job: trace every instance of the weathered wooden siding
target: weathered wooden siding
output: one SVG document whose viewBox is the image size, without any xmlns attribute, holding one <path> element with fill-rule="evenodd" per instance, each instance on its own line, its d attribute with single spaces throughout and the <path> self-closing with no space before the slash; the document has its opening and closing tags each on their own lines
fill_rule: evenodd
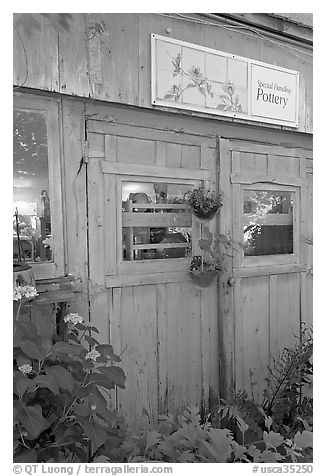
<svg viewBox="0 0 326 476">
<path fill-rule="evenodd" d="M 23 27 L 22 21 L 18 19 L 17 29 L 14 33 L 14 85 L 56 92 L 124 104 L 152 108 L 150 97 L 151 72 L 150 33 L 159 34 L 237 55 L 295 70 L 300 71 L 299 112 L 299 131 L 312 133 L 312 52 L 303 46 L 293 46 L 261 35 L 224 25 L 220 21 L 215 25 L 213 20 L 203 22 L 203 17 L 192 15 L 197 21 L 190 22 L 184 19 L 156 14 L 132 14 L 102 13 L 100 14 L 74 14 L 70 32 L 62 31 L 57 32 L 45 18 L 38 16 L 42 28 L 29 30 Z M 103 31 L 95 27 L 103 21 Z M 201 114 L 183 111 L 183 114 L 197 115 Z M 26 52 L 26 62 L 23 46 L 22 41 Z M 237 121 L 228 118 L 228 122 Z"/>
<path fill-rule="evenodd" d="M 307 270 L 308 270 L 306 278 L 306 290 L 307 294 L 306 299 L 307 306 L 306 313 L 306 321 L 309 326 L 313 323 L 313 212 L 313 160 L 309 159 L 307 162 L 307 179 L 308 183 L 307 188 L 307 238 Z"/>
<path fill-rule="evenodd" d="M 160 280 L 159 265 L 154 275 L 156 284 L 128 285 L 129 276 L 119 276 L 120 287 L 106 287 L 106 279 L 117 273 L 114 251 L 108 251 L 109 245 L 108 231 L 114 227 L 115 217 L 106 212 L 108 196 L 114 200 L 116 193 L 114 180 L 106 179 L 100 169 L 100 160 L 122 164 L 155 166 L 179 169 L 209 169 L 212 185 L 216 184 L 216 138 L 150 128 L 146 123 L 136 127 L 103 120 L 103 110 L 110 117 L 110 111 L 105 108 L 98 110 L 97 116 L 92 116 L 93 105 L 86 111 L 90 118 L 87 125 L 89 148 L 88 177 L 90 277 L 91 285 L 91 322 L 99 328 L 101 340 L 109 339 L 117 353 L 122 353 L 122 366 L 126 372 L 126 389 L 112 396 L 112 405 L 117 405 L 125 414 L 135 416 L 135 422 L 140 419 L 144 409 L 152 418 L 160 412 L 175 411 L 187 405 L 208 405 L 209 390 L 218 391 L 218 366 L 217 297 L 216 286 L 202 291 L 196 290 L 185 269 L 177 282 L 165 282 Z M 215 227 L 214 219 L 210 226 Z"/>
<path fill-rule="evenodd" d="M 83 155 L 84 131 L 84 104 L 67 100 L 61 101 L 60 110 L 61 114 L 60 123 L 62 131 L 62 141 L 61 148 L 62 152 L 63 202 L 63 214 L 65 237 L 65 272 L 72 274 L 80 281 L 79 291 L 71 303 L 71 310 L 80 313 L 86 321 L 89 319 L 89 310 L 87 292 L 88 261 L 87 238 L 87 213 L 86 190 L 86 171 L 85 166 L 80 167 L 81 162 Z"/>
<path fill-rule="evenodd" d="M 111 342 L 115 349 L 122 353 L 122 365 L 126 372 L 126 389 L 118 393 L 118 406 L 128 415 L 135 415 L 136 419 L 140 419 L 144 408 L 152 418 L 159 413 L 175 411 L 191 404 L 200 406 L 205 401 L 207 405 L 209 387 L 213 388 L 217 394 L 218 369 L 217 318 L 215 288 L 203 291 L 195 290 L 191 282 L 139 286 L 128 286 L 107 291 L 114 296 L 110 324 L 112 329 Z"/>
<path fill-rule="evenodd" d="M 296 272 L 241 276 L 236 279 L 234 305 L 237 318 L 234 322 L 232 304 L 225 299 L 223 315 L 218 312 L 218 295 L 216 286 L 203 291 L 196 290 L 184 271 L 183 278 L 176 282 L 161 282 L 156 278 L 151 284 L 133 285 L 126 283 L 119 287 L 110 287 L 106 278 L 112 273 L 112 247 L 107 237 L 107 229 L 116 227 L 113 217 L 107 215 L 107 199 L 116 197 L 115 185 L 102 174 L 101 161 L 115 161 L 119 164 L 168 167 L 211 170 L 212 185 L 216 179 L 217 165 L 216 136 L 241 138 L 242 149 L 227 153 L 229 172 L 252 177 L 275 175 L 291 180 L 303 178 L 307 171 L 307 188 L 303 196 L 306 233 L 302 238 L 312 239 L 312 159 L 309 151 L 304 169 L 299 149 L 311 147 L 311 136 L 287 131 L 275 130 L 272 135 L 268 128 L 246 127 L 236 124 L 226 124 L 203 118 L 193 118 L 171 113 L 139 110 L 122 105 L 99 105 L 66 98 L 60 101 L 60 117 L 63 179 L 66 264 L 66 271 L 81 276 L 83 289 L 71 309 L 79 312 L 99 328 L 101 342 L 110 341 L 117 353 L 122 353 L 122 367 L 127 372 L 126 390 L 120 390 L 111 396 L 112 407 L 117 406 L 128 414 L 141 418 L 143 408 L 149 415 L 176 410 L 184 405 L 207 403 L 209 389 L 218 390 L 221 382 L 220 371 L 232 372 L 234 355 L 238 389 L 246 388 L 250 394 L 249 369 L 255 369 L 254 380 L 262 382 L 254 386 L 255 398 L 261 396 L 270 354 L 275 354 L 291 341 L 293 331 L 297 333 L 301 318 L 309 323 L 312 319 L 312 273 Z M 87 123 L 88 163 L 82 165 L 85 119 Z M 309 271 L 312 264 L 312 246 L 305 243 L 306 263 Z M 232 215 L 232 193 L 224 197 L 228 206 L 223 207 L 223 213 Z M 35 321 L 50 328 L 41 309 L 35 312 Z M 281 144 L 273 148 L 273 153 L 264 145 L 252 143 L 259 140 Z M 229 231 L 239 230 L 239 221 L 229 216 L 231 224 Z M 285 145 L 298 146 L 298 154 L 288 155 Z M 233 342 L 227 333 L 234 324 Z M 224 289 L 231 295 L 229 287 L 223 282 Z M 224 290 L 220 295 L 220 300 L 225 298 Z M 217 224 L 213 220 L 211 230 Z M 226 181 L 230 187 L 230 176 Z"/>
</svg>

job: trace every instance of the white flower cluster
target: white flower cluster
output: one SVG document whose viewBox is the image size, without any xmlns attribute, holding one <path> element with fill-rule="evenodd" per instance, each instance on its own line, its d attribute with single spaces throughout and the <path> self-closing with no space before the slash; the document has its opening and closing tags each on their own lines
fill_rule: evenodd
<svg viewBox="0 0 326 476">
<path fill-rule="evenodd" d="M 13 292 L 13 300 L 18 301 L 25 297 L 27 299 L 33 298 L 37 296 L 38 296 L 38 294 L 36 288 L 28 285 L 22 286 L 19 285 L 14 287 Z"/>
<path fill-rule="evenodd" d="M 24 374 L 28 374 L 32 372 L 32 366 L 29 364 L 24 364 L 17 368 Z"/>
<path fill-rule="evenodd" d="M 70 278 L 70 282 L 72 286 L 78 290 L 80 289 L 82 282 L 82 281 L 81 277 L 73 273 L 69 273 L 68 276 Z"/>
<path fill-rule="evenodd" d="M 70 322 L 73 324 L 83 323 L 85 324 L 83 320 L 82 316 L 81 316 L 77 313 L 70 313 L 64 317 L 64 322 Z"/>
<path fill-rule="evenodd" d="M 91 351 L 86 354 L 85 359 L 92 359 L 90 360 L 96 361 L 97 359 L 101 354 L 93 348 Z"/>
<path fill-rule="evenodd" d="M 42 244 L 46 247 L 50 249 L 53 248 L 53 240 L 52 236 L 47 237 L 46 239 L 42 240 Z"/>
</svg>

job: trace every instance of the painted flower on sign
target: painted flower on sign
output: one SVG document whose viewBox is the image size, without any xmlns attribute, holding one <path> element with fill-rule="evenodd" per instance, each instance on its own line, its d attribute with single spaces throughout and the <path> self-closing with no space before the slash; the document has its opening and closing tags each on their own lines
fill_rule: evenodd
<svg viewBox="0 0 326 476">
<path fill-rule="evenodd" d="M 165 94 L 164 99 L 175 101 L 179 101 L 180 98 L 183 91 L 182 88 L 181 84 L 174 84 L 170 89 L 166 95 Z"/>
<path fill-rule="evenodd" d="M 179 101 L 183 92 L 190 88 L 196 88 L 201 94 L 205 96 L 209 95 L 213 98 L 212 88 L 208 81 L 203 74 L 199 66 L 191 66 L 187 71 L 183 69 L 181 60 L 182 60 L 180 53 L 174 58 L 168 53 L 171 58 L 172 63 L 173 67 L 173 77 L 180 76 L 181 82 L 185 82 L 186 78 L 186 85 L 182 87 L 181 83 L 172 85 L 169 91 L 165 94 L 164 99 Z"/>
<path fill-rule="evenodd" d="M 220 95 L 221 102 L 218 104 L 217 109 L 226 111 L 241 112 L 242 112 L 242 106 L 240 102 L 239 101 L 239 96 L 237 95 L 234 96 L 235 92 L 235 88 L 234 84 L 230 81 L 226 81 L 226 82 L 223 87 L 225 94 Z"/>
<path fill-rule="evenodd" d="M 179 81 L 172 84 L 167 92 L 163 97 L 166 100 L 177 102 L 183 102 L 182 93 L 192 88 L 196 89 L 200 94 L 206 98 L 215 99 L 220 102 L 215 107 L 219 110 L 237 112 L 242 112 L 243 110 L 242 105 L 239 100 L 239 96 L 235 94 L 235 84 L 229 80 L 222 84 L 223 95 L 213 91 L 213 86 L 212 84 L 203 73 L 199 65 L 193 65 L 186 70 L 182 65 L 182 58 L 181 53 L 178 53 L 176 57 L 173 57 L 167 52 L 171 59 L 173 70 L 173 78 L 179 78 Z"/>
<path fill-rule="evenodd" d="M 181 55 L 179 52 L 177 56 L 175 57 L 177 58 L 172 58 L 172 63 L 174 67 L 173 75 L 174 77 L 181 73 L 182 72 L 181 67 Z"/>
</svg>

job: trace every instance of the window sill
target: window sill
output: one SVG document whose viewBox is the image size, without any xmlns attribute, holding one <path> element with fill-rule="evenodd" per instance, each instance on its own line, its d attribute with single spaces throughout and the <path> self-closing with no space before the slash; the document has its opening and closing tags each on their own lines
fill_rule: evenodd
<svg viewBox="0 0 326 476">
<path fill-rule="evenodd" d="M 77 294 L 81 292 L 81 282 L 72 276 L 63 276 L 58 278 L 37 280 L 36 285 L 38 295 L 34 302 L 40 303 L 55 302 L 67 302 L 76 299 Z"/>
<path fill-rule="evenodd" d="M 52 291 L 39 292 L 39 294 L 35 299 L 33 302 L 37 304 L 49 303 L 68 302 L 72 301 L 76 299 L 77 292 L 66 291 L 58 290 L 60 291 L 56 291 L 50 292 Z"/>
<path fill-rule="evenodd" d="M 182 271 L 178 272 L 165 272 L 142 274 L 113 276 L 111 275 L 106 276 L 106 288 L 113 288 L 129 286 L 142 285 L 152 285 L 169 283 L 180 282 L 184 282 L 191 281 L 190 274 L 186 271 Z"/>
</svg>

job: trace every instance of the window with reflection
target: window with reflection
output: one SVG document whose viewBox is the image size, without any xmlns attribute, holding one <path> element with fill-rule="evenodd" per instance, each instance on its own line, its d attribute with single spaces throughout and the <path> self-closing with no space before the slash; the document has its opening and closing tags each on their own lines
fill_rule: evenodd
<svg viewBox="0 0 326 476">
<path fill-rule="evenodd" d="M 244 252 L 245 256 L 275 255 L 278 254 L 293 254 L 293 192 L 288 191 L 270 190 L 244 190 L 243 194 L 243 227 L 245 251 Z"/>
<path fill-rule="evenodd" d="M 184 184 L 156 182 L 123 181 L 121 190 L 122 196 L 122 220 L 123 260 L 126 261 L 183 258 L 191 256 L 192 220 L 191 213 L 188 208 L 184 196 L 194 186 Z"/>
<path fill-rule="evenodd" d="M 36 263 L 53 262 L 51 224 L 51 209 L 49 187 L 49 176 L 48 153 L 47 126 L 45 114 L 40 111 L 30 111 L 15 109 L 13 125 L 13 152 L 14 156 L 13 171 L 13 183 L 14 187 L 13 194 L 13 259 L 18 260 L 23 260 Z"/>
</svg>

